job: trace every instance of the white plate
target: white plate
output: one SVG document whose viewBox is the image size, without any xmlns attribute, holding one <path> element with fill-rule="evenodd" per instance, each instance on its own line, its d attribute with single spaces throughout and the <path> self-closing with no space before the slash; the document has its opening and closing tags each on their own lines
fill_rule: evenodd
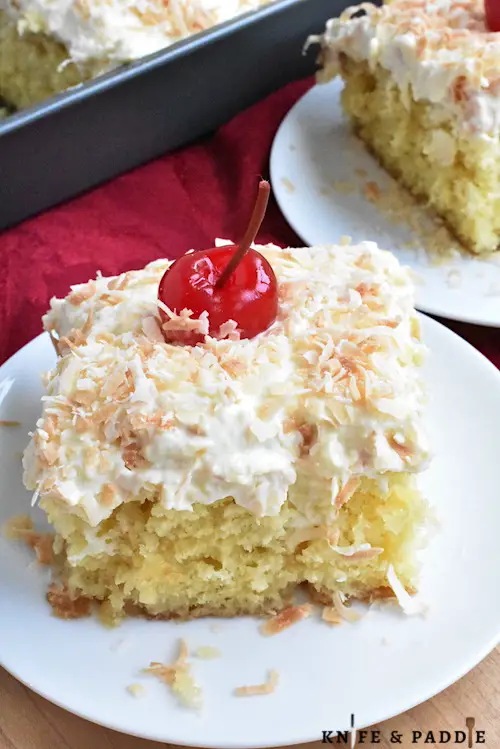
<svg viewBox="0 0 500 749">
<path fill-rule="evenodd" d="M 286 219 L 299 236 L 309 245 L 336 242 L 343 234 L 357 241 L 369 239 L 390 250 L 404 263 L 412 267 L 419 276 L 417 300 L 419 309 L 442 317 L 496 327 L 500 326 L 500 252 L 481 260 L 461 250 L 451 238 L 449 247 L 454 249 L 440 258 L 424 250 L 428 234 L 436 235 L 435 223 L 423 207 L 415 205 L 411 212 L 414 223 L 426 226 L 418 235 L 403 222 L 396 226 L 377 205 L 368 201 L 364 193 L 367 182 L 376 182 L 384 195 L 397 187 L 394 180 L 385 172 L 352 134 L 342 112 L 340 102 L 341 82 L 336 80 L 328 84 L 315 86 L 298 101 L 284 119 L 275 138 L 271 154 L 271 177 L 274 194 Z"/>
<path fill-rule="evenodd" d="M 500 504 L 498 497 L 500 455 L 500 373 L 467 343 L 433 320 L 422 317 L 424 336 L 432 354 L 424 372 L 433 396 L 428 425 L 437 457 L 423 479 L 424 489 L 437 509 L 442 526 L 426 554 L 422 594 L 429 606 L 427 617 L 406 617 L 394 608 L 372 609 L 359 623 L 332 628 L 315 617 L 300 623 L 275 637 L 263 638 L 254 619 L 223 621 L 216 633 L 210 620 L 179 624 L 129 620 L 113 631 L 90 619 L 66 622 L 53 618 L 44 599 L 47 573 L 31 565 L 32 554 L 23 545 L 0 538 L 0 662 L 15 676 L 48 699 L 77 714 L 120 731 L 171 743 L 210 747 L 268 747 L 319 739 L 323 730 L 346 730 L 353 712 L 358 726 L 365 726 L 401 712 L 437 693 L 469 670 L 496 645 L 500 632 L 499 542 Z M 0 420 L 21 420 L 22 427 L 0 428 L 1 523 L 14 514 L 29 512 L 31 496 L 22 488 L 20 454 L 39 413 L 40 373 L 53 364 L 54 353 L 46 335 L 32 341 L 0 369 Z M 220 660 L 193 660 L 193 670 L 204 692 L 204 708 L 200 716 L 178 705 L 166 686 L 140 672 L 152 659 L 166 662 L 174 656 L 178 637 L 184 637 L 191 648 L 210 644 L 222 651 Z M 262 683 L 269 668 L 278 670 L 281 682 L 273 695 L 239 699 L 231 693 L 236 686 Z M 136 700 L 126 692 L 127 684 L 144 683 L 147 695 Z M 43 513 L 35 508 L 32 518 L 40 524 Z"/>
</svg>

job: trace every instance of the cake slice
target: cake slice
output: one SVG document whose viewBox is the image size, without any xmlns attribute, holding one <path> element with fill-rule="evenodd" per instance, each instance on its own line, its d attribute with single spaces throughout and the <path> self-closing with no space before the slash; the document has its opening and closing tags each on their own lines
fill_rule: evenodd
<svg viewBox="0 0 500 749">
<path fill-rule="evenodd" d="M 345 83 L 341 102 L 356 132 L 385 168 L 416 196 L 429 204 L 467 248 L 476 254 L 496 251 L 500 242 L 500 195 L 498 186 L 500 171 L 499 127 L 500 95 L 500 34 L 489 31 L 485 21 L 483 3 L 478 0 L 444 0 L 437 4 L 431 0 L 394 0 L 380 7 L 367 3 L 349 8 L 338 18 L 330 20 L 323 35 L 312 40 L 321 44 L 319 81 L 325 82 L 340 74 Z"/>
<path fill-rule="evenodd" d="M 39 102 L 51 95 L 81 83 L 118 65 L 134 61 L 160 50 L 184 38 L 261 6 L 269 0 L 219 0 L 207 4 L 201 0 L 178 0 L 172 3 L 161 0 L 134 0 L 126 3 L 120 0 L 0 0 L 0 96 L 13 107 L 22 108 Z"/>
<path fill-rule="evenodd" d="M 273 269 L 278 283 L 278 314 L 272 326 L 251 338 L 242 338 L 233 324 L 222 325 L 219 338 L 208 336 L 194 346 L 166 342 L 157 300 L 160 281 L 171 264 L 161 259 L 141 269 L 75 286 L 65 299 L 53 299 L 43 323 L 58 349 L 58 363 L 48 375 L 42 413 L 24 457 L 25 480 L 56 530 L 55 546 L 66 595 L 75 600 L 84 597 L 103 603 L 103 616 L 114 619 L 128 613 L 167 618 L 273 613 L 285 608 L 298 584 L 307 583 L 321 602 L 340 605 L 346 598 L 375 599 L 393 595 L 394 579 L 412 593 L 417 585 L 416 552 L 422 542 L 427 507 L 417 486 L 417 475 L 428 463 L 428 447 L 422 423 L 424 393 L 419 370 L 424 351 L 414 310 L 412 278 L 393 256 L 369 242 L 354 246 L 283 249 L 270 245 L 256 247 Z M 172 315 L 169 329 L 189 323 L 189 312 Z"/>
</svg>

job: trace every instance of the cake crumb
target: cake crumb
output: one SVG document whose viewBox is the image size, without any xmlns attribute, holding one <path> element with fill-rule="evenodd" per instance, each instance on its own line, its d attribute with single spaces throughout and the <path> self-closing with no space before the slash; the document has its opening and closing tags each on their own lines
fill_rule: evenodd
<svg viewBox="0 0 500 749">
<path fill-rule="evenodd" d="M 447 285 L 451 288 L 459 288 L 461 285 L 462 279 L 460 271 L 455 269 L 456 270 L 450 270 L 447 275 Z"/>
<path fill-rule="evenodd" d="M 21 426 L 21 422 L 13 420 L 0 420 L 0 427 L 16 427 Z"/>
<path fill-rule="evenodd" d="M 259 628 L 261 633 L 266 636 L 271 636 L 280 633 L 285 629 L 305 618 L 309 617 L 312 611 L 312 606 L 309 604 L 302 604 L 304 605 L 290 606 L 288 607 L 267 621 Z"/>
<path fill-rule="evenodd" d="M 330 182 L 332 187 L 338 193 L 347 195 L 351 194 L 356 191 L 356 186 L 352 183 L 348 181 L 342 180 L 337 181 Z"/>
<path fill-rule="evenodd" d="M 342 235 L 339 240 L 339 245 L 342 246 L 349 246 L 352 242 L 352 237 L 351 237 L 347 235 Z"/>
<path fill-rule="evenodd" d="M 415 236 L 402 245 L 403 248 L 424 252 L 432 266 L 438 266 L 455 258 L 468 254 L 430 207 L 420 203 L 403 187 L 392 180 L 389 185 L 382 190 L 376 182 L 366 182 L 363 191 L 366 199 L 377 204 L 377 208 L 387 221 L 393 226 L 401 226 L 410 230 Z"/>
<path fill-rule="evenodd" d="M 24 540 L 27 534 L 31 534 L 33 532 L 34 528 L 32 519 L 28 515 L 25 514 L 21 515 L 14 515 L 2 524 L 2 534 L 9 540 Z"/>
<path fill-rule="evenodd" d="M 199 646 L 193 654 L 198 658 L 207 660 L 219 658 L 221 655 L 220 651 L 216 648 L 212 646 Z"/>
<path fill-rule="evenodd" d="M 284 176 L 281 180 L 282 183 L 287 192 L 291 194 L 295 192 L 296 188 L 292 181 L 285 177 Z"/>
<path fill-rule="evenodd" d="M 83 597 L 72 598 L 67 589 L 52 583 L 49 587 L 46 596 L 48 602 L 52 607 L 54 615 L 58 618 L 66 620 L 84 618 L 90 616 L 90 599 Z"/>
<path fill-rule="evenodd" d="M 278 685 L 279 677 L 278 673 L 273 669 L 271 669 L 268 674 L 268 678 L 263 684 L 237 687 L 234 692 L 236 696 L 250 696 L 267 695 L 273 693 Z"/>
<path fill-rule="evenodd" d="M 10 540 L 21 540 L 34 550 L 38 563 L 42 565 L 50 565 L 54 562 L 53 544 L 54 538 L 53 534 L 41 533 L 35 531 L 32 519 L 27 515 L 14 516 L 4 523 L 3 528 L 3 532 L 6 538 Z"/>
<path fill-rule="evenodd" d="M 183 705 L 190 708 L 197 709 L 201 707 L 201 688 L 195 683 L 188 661 L 189 653 L 186 641 L 183 639 L 179 639 L 179 653 L 173 664 L 165 664 L 158 662 L 151 662 L 149 667 L 144 669 L 144 672 L 155 676 L 166 684 L 171 687 L 172 691 Z"/>
<path fill-rule="evenodd" d="M 132 697 L 139 698 L 145 696 L 146 692 L 144 685 L 138 683 L 134 683 L 127 686 L 127 691 Z"/>
<path fill-rule="evenodd" d="M 223 629 L 222 625 L 218 623 L 212 623 L 210 626 L 210 630 L 211 632 L 216 634 L 221 632 Z"/>
<path fill-rule="evenodd" d="M 361 168 L 356 168 L 355 171 L 356 175 L 362 178 L 366 177 L 367 175 L 367 173 L 365 169 Z"/>
<path fill-rule="evenodd" d="M 364 194 L 367 200 L 374 203 L 379 201 L 382 195 L 381 190 L 379 186 L 376 182 L 372 181 L 367 181 L 364 186 Z"/>
</svg>

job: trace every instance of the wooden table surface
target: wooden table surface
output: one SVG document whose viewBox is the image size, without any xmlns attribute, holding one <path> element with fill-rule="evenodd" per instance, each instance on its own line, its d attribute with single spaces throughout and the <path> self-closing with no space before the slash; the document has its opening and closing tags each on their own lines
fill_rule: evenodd
<svg viewBox="0 0 500 749">
<path fill-rule="evenodd" d="M 368 738 L 362 743 L 358 740 L 357 747 L 377 746 L 381 749 L 390 749 L 394 747 L 432 746 L 428 732 L 433 731 L 434 746 L 439 746 L 439 731 L 449 731 L 452 735 L 452 740 L 440 746 L 452 747 L 457 746 L 468 747 L 468 741 L 456 743 L 454 739 L 454 731 L 467 731 L 465 724 L 466 717 L 475 717 L 475 730 L 485 731 L 484 742 L 473 746 L 485 746 L 489 749 L 500 749 L 500 647 L 467 676 L 433 699 L 422 705 L 375 728 L 380 730 L 380 743 L 372 743 Z M 53 705 L 24 687 L 0 668 L 0 749 L 158 749 L 170 746 L 129 737 L 97 726 L 81 719 Z M 301 745 L 301 749 L 318 749 L 324 745 L 319 742 Z M 402 735 L 399 745 L 390 741 L 392 731 Z M 412 741 L 412 731 L 422 731 L 422 736 L 415 745 Z M 322 727 L 318 726 L 319 735 Z"/>
</svg>

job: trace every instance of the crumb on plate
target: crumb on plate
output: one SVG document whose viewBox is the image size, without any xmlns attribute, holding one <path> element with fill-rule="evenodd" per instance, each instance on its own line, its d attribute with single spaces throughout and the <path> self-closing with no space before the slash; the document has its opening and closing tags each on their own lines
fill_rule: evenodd
<svg viewBox="0 0 500 749">
<path fill-rule="evenodd" d="M 155 676 L 169 686 L 184 706 L 197 709 L 201 706 L 201 688 L 195 683 L 188 660 L 189 653 L 186 641 L 183 639 L 179 639 L 179 653 L 173 664 L 164 664 L 160 662 L 151 662 L 149 667 L 143 671 Z"/>
<path fill-rule="evenodd" d="M 10 540 L 21 540 L 35 551 L 37 562 L 42 565 L 51 565 L 54 560 L 53 544 L 54 540 L 53 534 L 35 532 L 32 519 L 27 515 L 16 515 L 5 522 L 3 526 L 3 532 L 6 538 Z"/>
<path fill-rule="evenodd" d="M 281 181 L 284 187 L 288 193 L 294 193 L 296 189 L 295 186 L 292 181 L 285 177 L 284 176 L 281 180 Z"/>
<path fill-rule="evenodd" d="M 267 695 L 273 693 L 278 685 L 279 677 L 277 671 L 271 669 L 268 674 L 267 682 L 257 685 L 236 687 L 235 692 L 235 696 L 250 696 Z"/>
<path fill-rule="evenodd" d="M 133 697 L 137 698 L 145 696 L 146 692 L 146 688 L 142 684 L 134 683 L 127 686 L 127 692 Z"/>
<path fill-rule="evenodd" d="M 194 651 L 194 655 L 199 658 L 207 660 L 219 658 L 221 655 L 220 651 L 216 648 L 212 646 L 200 646 Z"/>
<path fill-rule="evenodd" d="M 260 632 L 264 635 L 269 636 L 277 634 L 294 624 L 305 618 L 309 617 L 312 611 L 312 606 L 309 604 L 302 604 L 288 607 L 264 623 L 260 628 Z"/>
<path fill-rule="evenodd" d="M 49 587 L 46 596 L 48 602 L 51 606 L 53 610 L 53 614 L 58 618 L 66 620 L 84 618 L 90 616 L 91 610 L 90 603 L 90 599 L 82 596 L 73 599 L 65 587 L 52 583 Z"/>
</svg>

